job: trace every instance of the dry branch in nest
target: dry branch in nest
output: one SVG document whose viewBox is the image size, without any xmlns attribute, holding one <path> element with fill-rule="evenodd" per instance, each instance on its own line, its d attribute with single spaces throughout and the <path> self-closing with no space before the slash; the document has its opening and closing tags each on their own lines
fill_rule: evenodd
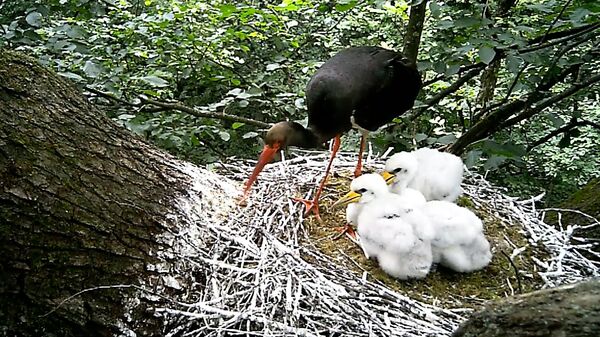
<svg viewBox="0 0 600 337">
<path fill-rule="evenodd" d="M 166 322 L 164 334 L 168 336 L 253 335 L 358 336 L 449 336 L 466 317 L 473 307 L 460 307 L 454 302 L 415 294 L 374 278 L 356 260 L 354 270 L 318 247 L 318 242 L 331 238 L 315 239 L 306 228 L 301 205 L 289 200 L 293 196 L 309 197 L 324 172 L 329 152 L 295 151 L 295 157 L 268 166 L 261 175 L 245 208 L 239 208 L 234 201 L 254 164 L 223 164 L 223 174 L 237 181 L 200 169 L 182 164 L 197 181 L 187 198 L 177 201 L 177 208 L 188 216 L 180 221 L 180 226 L 161 239 L 169 248 L 155 254 L 177 267 L 168 269 L 160 265 L 150 266 L 159 276 L 141 288 L 140 295 L 157 300 L 155 315 L 162 315 Z M 486 209 L 485 224 L 490 216 L 497 219 L 497 225 L 514 232 L 524 232 L 527 239 L 519 243 L 509 238 L 493 243 L 495 259 L 511 260 L 506 272 L 519 282 L 527 277 L 540 279 L 535 288 L 550 287 L 600 275 L 600 266 L 582 253 L 591 251 L 591 243 L 571 235 L 578 226 L 598 226 L 598 221 L 590 219 L 590 224 L 566 224 L 557 228 L 544 223 L 535 207 L 536 198 L 520 200 L 506 196 L 503 190 L 493 186 L 478 174 L 468 173 L 463 186 L 471 207 L 477 210 Z M 335 170 L 340 172 L 353 170 L 356 158 L 343 152 L 334 161 Z M 382 170 L 384 159 L 368 154 L 366 169 Z M 518 282 L 507 282 L 504 291 L 494 296 L 500 297 L 513 294 Z M 526 255 L 532 263 L 526 271 L 518 261 Z M 478 283 L 472 287 L 486 288 L 485 269 Z M 463 273 L 454 278 L 469 277 Z M 324 218 L 334 215 L 326 212 Z"/>
</svg>

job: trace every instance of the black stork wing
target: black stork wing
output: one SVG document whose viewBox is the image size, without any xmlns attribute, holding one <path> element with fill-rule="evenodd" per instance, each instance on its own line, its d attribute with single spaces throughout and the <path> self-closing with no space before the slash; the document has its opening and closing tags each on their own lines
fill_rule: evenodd
<svg viewBox="0 0 600 337">
<path fill-rule="evenodd" d="M 307 85 L 306 94 L 308 110 L 309 127 L 323 138 L 328 139 L 351 128 L 350 118 L 354 115 L 355 122 L 363 128 L 374 131 L 411 108 L 422 84 L 418 71 L 408 63 L 400 53 L 378 47 L 353 47 L 341 51 L 322 65 L 320 69 L 315 73 Z"/>
</svg>

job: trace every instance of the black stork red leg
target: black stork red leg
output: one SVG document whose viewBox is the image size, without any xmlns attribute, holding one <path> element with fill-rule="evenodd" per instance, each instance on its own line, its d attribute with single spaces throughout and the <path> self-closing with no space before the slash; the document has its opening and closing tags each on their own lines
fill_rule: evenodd
<svg viewBox="0 0 600 337">
<path fill-rule="evenodd" d="M 319 210 L 318 202 L 326 181 L 332 165 L 332 163 L 340 147 L 341 140 L 340 139 L 340 135 L 338 135 L 333 139 L 333 144 L 331 156 L 324 176 L 316 192 L 313 200 L 309 200 L 298 198 L 293 198 L 294 201 L 300 202 L 305 205 L 305 216 L 309 215 L 312 211 L 314 213 L 318 221 L 321 221 Z"/>
<path fill-rule="evenodd" d="M 361 138 L 360 146 L 358 156 L 358 160 L 357 165 L 354 172 L 354 176 L 355 178 L 361 175 L 362 173 L 362 161 L 363 153 L 365 146 L 367 135 L 367 133 L 363 132 Z"/>
</svg>

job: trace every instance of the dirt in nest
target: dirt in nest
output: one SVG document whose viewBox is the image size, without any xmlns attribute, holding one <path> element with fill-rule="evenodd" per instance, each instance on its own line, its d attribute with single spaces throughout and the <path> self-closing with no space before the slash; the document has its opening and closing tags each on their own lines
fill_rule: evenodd
<svg viewBox="0 0 600 337">
<path fill-rule="evenodd" d="M 525 293 L 540 288 L 542 281 L 535 271 L 535 265 L 531 258 L 531 248 L 519 225 L 509 226 L 503 223 L 489 211 L 484 208 L 476 208 L 473 202 L 464 196 L 459 199 L 458 204 L 472 210 L 483 220 L 485 233 L 492 247 L 493 258 L 490 264 L 482 270 L 470 273 L 459 273 L 440 266 L 431 271 L 425 279 L 404 281 L 396 279 L 384 273 L 378 266 L 376 261 L 366 259 L 360 247 L 345 236 L 335 240 L 339 235 L 335 228 L 345 225 L 345 207 L 333 209 L 329 206 L 348 191 L 351 179 L 350 172 L 341 172 L 342 176 L 336 174 L 328 180 L 320 203 L 322 223 L 317 222 L 312 216 L 305 220 L 305 226 L 309 235 L 308 240 L 320 250 L 341 265 L 352 270 L 361 278 L 366 271 L 368 280 L 381 283 L 394 290 L 421 301 L 448 308 L 459 307 L 480 307 L 485 301 L 505 297 L 512 294 L 510 287 L 514 288 L 514 294 Z M 515 258 L 512 265 L 508 257 L 513 252 L 513 246 L 509 244 L 505 237 L 518 247 L 529 247 Z M 520 276 L 516 278 L 516 269 Z"/>
</svg>

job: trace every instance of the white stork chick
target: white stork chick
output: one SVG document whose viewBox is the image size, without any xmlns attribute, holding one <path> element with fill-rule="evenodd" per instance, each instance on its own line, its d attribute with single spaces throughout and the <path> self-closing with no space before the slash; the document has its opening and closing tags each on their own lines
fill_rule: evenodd
<svg viewBox="0 0 600 337">
<path fill-rule="evenodd" d="M 377 258 L 380 266 L 386 273 L 399 279 L 418 278 L 423 278 L 428 274 L 432 263 L 431 240 L 434 236 L 434 232 L 427 218 L 416 208 L 412 207 L 410 201 L 398 195 L 389 192 L 384 179 L 378 174 L 365 174 L 353 180 L 351 184 L 351 192 L 336 202 L 334 206 L 347 203 L 358 202 L 359 212 L 357 219 L 357 228 L 364 251 L 367 256 Z"/>
<path fill-rule="evenodd" d="M 438 262 L 442 265 L 458 272 L 469 272 L 481 269 L 490 263 L 492 256 L 490 249 L 490 245 L 483 232 L 483 226 L 482 222 L 474 213 L 467 209 L 450 202 L 444 201 L 430 201 L 420 208 L 429 219 L 434 228 L 435 236 L 431 242 L 434 262 Z"/>
<path fill-rule="evenodd" d="M 387 182 L 391 183 L 390 190 L 394 193 L 405 193 L 415 199 L 414 189 L 421 192 L 427 201 L 436 200 L 442 200 L 454 202 L 462 192 L 460 185 L 463 177 L 463 164 L 461 159 L 453 154 L 442 152 L 428 148 L 422 148 L 411 152 L 402 152 L 392 155 L 386 162 L 384 176 Z"/>
<path fill-rule="evenodd" d="M 346 210 L 346 221 L 348 224 L 357 225 L 358 223 L 358 217 L 362 208 L 362 205 L 357 203 L 351 203 L 347 205 Z"/>
</svg>

